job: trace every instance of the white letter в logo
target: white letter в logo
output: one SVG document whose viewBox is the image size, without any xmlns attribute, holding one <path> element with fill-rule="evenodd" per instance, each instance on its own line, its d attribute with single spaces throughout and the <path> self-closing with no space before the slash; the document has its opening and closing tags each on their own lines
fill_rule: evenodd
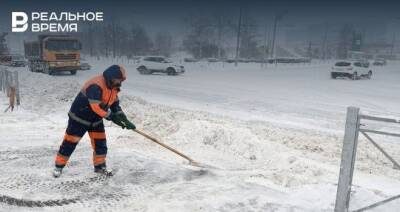
<svg viewBox="0 0 400 212">
<path fill-rule="evenodd" d="M 24 32 L 27 30 L 28 26 L 27 21 L 28 23 L 28 17 L 26 13 L 24 12 L 12 12 L 12 32 Z"/>
</svg>

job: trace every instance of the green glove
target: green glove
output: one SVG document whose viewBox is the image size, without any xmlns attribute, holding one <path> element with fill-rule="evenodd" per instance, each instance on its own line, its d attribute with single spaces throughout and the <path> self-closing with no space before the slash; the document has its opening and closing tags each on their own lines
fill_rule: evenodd
<svg viewBox="0 0 400 212">
<path fill-rule="evenodd" d="M 132 122 L 128 120 L 125 114 L 121 114 L 122 123 L 123 123 L 125 127 L 129 130 L 133 130 L 137 128 L 136 127 Z"/>
<path fill-rule="evenodd" d="M 123 117 L 122 116 L 118 114 L 112 113 L 110 116 L 110 120 L 117 125 L 123 128 L 124 129 L 126 127 L 123 121 Z"/>
</svg>

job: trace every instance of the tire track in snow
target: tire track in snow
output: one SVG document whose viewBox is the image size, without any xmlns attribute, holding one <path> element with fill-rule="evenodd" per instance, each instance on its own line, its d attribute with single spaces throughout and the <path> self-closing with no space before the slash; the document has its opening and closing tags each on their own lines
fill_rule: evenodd
<svg viewBox="0 0 400 212">
<path fill-rule="evenodd" d="M 58 206 L 62 206 L 75 203 L 80 199 L 78 198 L 68 199 L 48 200 L 39 200 L 39 201 L 23 199 L 13 197 L 5 195 L 0 195 L 0 203 L 4 203 L 8 205 L 14 206 L 25 207 L 31 207 L 29 208 L 38 207 Z"/>
<path fill-rule="evenodd" d="M 160 161 L 148 160 L 144 159 L 138 156 L 132 158 L 131 154 L 114 158 L 115 162 L 119 163 L 124 169 L 119 170 L 115 167 L 116 175 L 111 178 L 100 175 L 95 175 L 86 169 L 91 166 L 91 155 L 87 153 L 87 148 L 77 149 L 70 164 L 63 176 L 57 179 L 53 179 L 50 172 L 55 151 L 55 148 L 43 147 L 28 147 L 20 149 L 0 151 L 0 204 L 4 204 L 14 208 L 50 208 L 63 206 L 63 208 L 71 209 L 76 208 L 89 208 L 95 211 L 112 211 L 122 207 L 127 204 L 134 204 L 131 202 L 140 199 L 142 195 L 147 195 L 154 192 L 154 185 L 170 184 L 179 181 L 192 181 L 204 176 L 203 172 L 198 172 L 181 168 L 172 168 L 172 164 L 166 164 L 160 165 Z M 18 166 L 18 170 L 13 168 Z"/>
</svg>

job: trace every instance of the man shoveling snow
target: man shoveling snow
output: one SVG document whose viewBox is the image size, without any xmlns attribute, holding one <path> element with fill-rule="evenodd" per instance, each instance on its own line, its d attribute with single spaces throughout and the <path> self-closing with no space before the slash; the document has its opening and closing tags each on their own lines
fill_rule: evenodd
<svg viewBox="0 0 400 212">
<path fill-rule="evenodd" d="M 113 176 L 112 170 L 106 168 L 106 160 L 107 148 L 105 131 L 103 122 L 103 118 L 110 120 L 123 128 L 132 129 L 136 128 L 134 124 L 129 121 L 119 105 L 118 94 L 120 90 L 121 84 L 126 78 L 126 74 L 124 68 L 119 65 L 112 65 L 104 71 L 102 75 L 97 76 L 87 81 L 75 99 L 68 114 L 69 118 L 68 122 L 68 126 L 62 143 L 57 154 L 55 162 L 55 168 L 53 172 L 53 177 L 59 177 L 69 158 L 75 149 L 78 143 L 87 131 L 93 148 L 93 155 L 94 171 L 108 176 Z"/>
</svg>

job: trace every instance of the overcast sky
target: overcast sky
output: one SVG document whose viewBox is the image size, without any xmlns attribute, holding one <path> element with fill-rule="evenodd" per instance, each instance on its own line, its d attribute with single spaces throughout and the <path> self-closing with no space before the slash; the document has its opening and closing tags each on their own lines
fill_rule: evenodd
<svg viewBox="0 0 400 212">
<path fill-rule="evenodd" d="M 239 12 L 239 7 L 242 6 L 247 13 L 252 15 L 255 20 L 262 26 L 272 24 L 272 18 L 276 12 L 282 11 L 286 11 L 286 15 L 282 21 L 282 25 L 289 26 L 307 26 L 311 24 L 325 23 L 381 23 L 386 24 L 390 27 L 397 25 L 400 29 L 400 2 L 385 0 L 376 1 L 366 0 L 338 0 L 334 1 L 320 0 L 274 0 L 270 1 L 252 0 L 241 1 L 227 0 L 223 1 L 219 0 L 201 0 L 197 1 L 193 0 L 142 0 L 138 1 L 106 0 L 70 0 L 66 1 L 48 0 L 9 0 L 11 1 L 0 0 L 2 6 L 0 8 L 0 31 L 11 31 L 11 11 L 18 11 L 33 12 L 31 11 L 56 12 L 65 11 L 69 12 L 88 11 L 100 11 L 104 12 L 104 21 L 110 21 L 112 16 L 125 25 L 135 23 L 143 25 L 148 31 L 150 35 L 154 35 L 157 31 L 170 31 L 175 37 L 180 38 L 189 30 L 184 21 L 189 15 L 197 14 L 210 15 L 219 11 L 223 11 L 231 17 L 237 17 Z M 19 40 L 23 39 L 24 35 L 20 34 L 14 37 Z M 81 27 L 84 28 L 85 24 Z"/>
</svg>

